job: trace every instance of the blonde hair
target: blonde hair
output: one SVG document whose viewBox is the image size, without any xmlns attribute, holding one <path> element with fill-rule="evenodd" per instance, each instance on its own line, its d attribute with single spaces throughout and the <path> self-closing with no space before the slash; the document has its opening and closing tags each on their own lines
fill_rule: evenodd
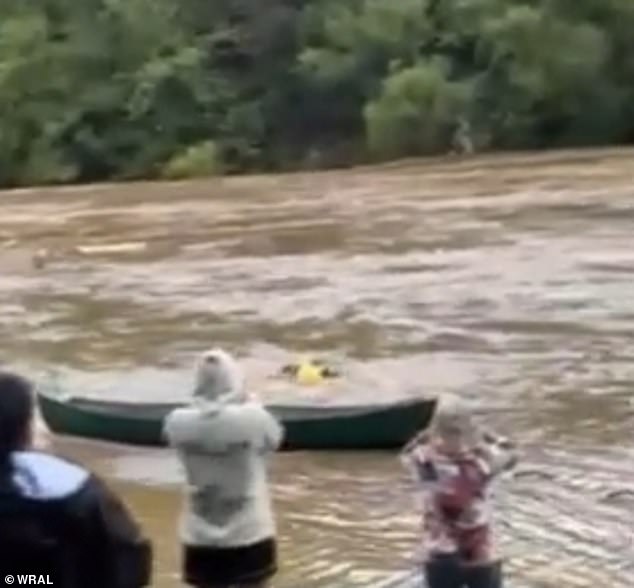
<svg viewBox="0 0 634 588">
<path fill-rule="evenodd" d="M 477 428 L 471 412 L 462 399 L 456 396 L 450 395 L 442 396 L 439 401 L 430 427 L 432 435 L 442 438 L 451 437 L 458 437 L 467 443 L 475 442 L 477 435 Z"/>
</svg>

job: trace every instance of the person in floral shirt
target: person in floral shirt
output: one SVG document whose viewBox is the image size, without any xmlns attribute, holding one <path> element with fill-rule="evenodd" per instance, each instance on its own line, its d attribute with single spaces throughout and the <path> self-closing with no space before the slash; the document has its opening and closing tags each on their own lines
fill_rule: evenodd
<svg viewBox="0 0 634 588">
<path fill-rule="evenodd" d="M 513 467 L 517 460 L 513 447 L 507 440 L 478 430 L 465 406 L 455 398 L 439 404 L 430 429 L 421 433 L 406 446 L 402 454 L 402 460 L 412 471 L 423 498 L 423 531 L 424 567 L 428 588 L 502 588 L 502 574 L 501 563 L 495 548 L 491 522 L 490 486 L 492 481 L 501 473 Z"/>
</svg>

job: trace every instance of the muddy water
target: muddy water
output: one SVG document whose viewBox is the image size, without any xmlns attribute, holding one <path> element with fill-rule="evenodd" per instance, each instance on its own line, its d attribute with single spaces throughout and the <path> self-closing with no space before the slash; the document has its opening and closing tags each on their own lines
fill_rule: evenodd
<svg viewBox="0 0 634 588">
<path fill-rule="evenodd" d="M 319 353 L 342 365 L 349 376 L 338 400 L 449 392 L 462 394 L 499 430 L 515 437 L 522 446 L 527 474 L 500 487 L 501 530 L 514 586 L 621 588 L 634 584 L 634 309 L 634 153 L 605 151 L 555 155 L 494 157 L 465 162 L 410 164 L 346 172 L 158 185 L 143 184 L 11 193 L 0 198 L 0 346 L 5 362 L 49 382 L 52 377 L 77 393 L 133 398 L 183 398 L 190 392 L 190 366 L 197 351 L 214 343 L 228 347 L 243 357 L 252 388 L 265 397 L 291 394 L 269 379 L 281 362 L 301 352 Z M 381 587 L 413 568 L 418 523 L 408 483 L 392 454 L 313 454 L 277 456 L 272 473 L 280 530 L 282 564 L 277 587 Z M 178 586 L 178 547 L 174 539 L 181 473 L 170 454 L 58 439 L 48 439 L 53 448 L 82 460 L 114 480 L 151 534 L 157 549 L 156 587 Z M 37 250 L 45 250 L 43 267 L 32 261 Z"/>
</svg>

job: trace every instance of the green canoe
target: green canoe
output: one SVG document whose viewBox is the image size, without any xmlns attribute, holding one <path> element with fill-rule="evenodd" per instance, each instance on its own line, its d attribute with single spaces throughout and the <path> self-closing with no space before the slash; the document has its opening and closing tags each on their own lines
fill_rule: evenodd
<svg viewBox="0 0 634 588">
<path fill-rule="evenodd" d="M 285 428 L 284 450 L 326 450 L 389 449 L 400 448 L 418 431 L 427 426 L 434 412 L 436 401 L 432 399 L 407 399 L 388 404 L 337 406 L 312 406 L 268 405 L 268 409 L 282 422 Z M 164 418 L 171 411 L 184 403 L 156 403 L 152 404 L 97 400 L 73 397 L 64 398 L 57 395 L 39 392 L 38 401 L 40 412 L 48 428 L 56 433 L 135 445 L 156 446 L 166 445 L 161 433 Z"/>
</svg>

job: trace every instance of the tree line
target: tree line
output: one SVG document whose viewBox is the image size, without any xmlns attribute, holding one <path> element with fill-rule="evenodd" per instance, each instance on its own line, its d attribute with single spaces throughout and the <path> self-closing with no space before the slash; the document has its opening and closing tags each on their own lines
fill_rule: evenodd
<svg viewBox="0 0 634 588">
<path fill-rule="evenodd" d="M 225 0 L 7 0 L 0 3 L 0 187 L 24 185 L 150 178 L 179 178 L 217 174 L 332 167 L 411 156 L 445 153 L 453 149 L 529 149 L 631 142 L 634 135 L 634 2 L 626 0 Z"/>
</svg>

